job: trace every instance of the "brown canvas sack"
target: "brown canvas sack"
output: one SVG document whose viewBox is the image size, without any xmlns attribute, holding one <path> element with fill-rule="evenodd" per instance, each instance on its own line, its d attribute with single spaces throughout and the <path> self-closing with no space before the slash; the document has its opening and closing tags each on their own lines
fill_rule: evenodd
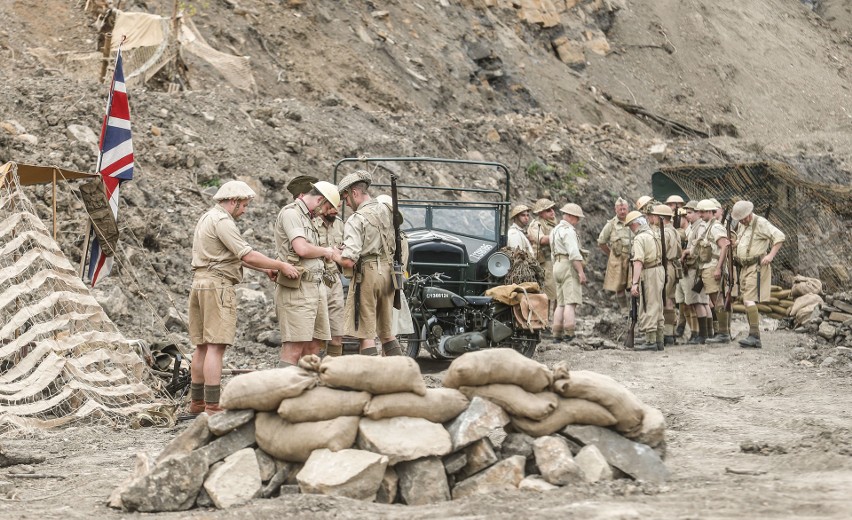
<svg viewBox="0 0 852 520">
<path fill-rule="evenodd" d="M 643 416 L 643 403 L 630 391 L 610 377 L 605 375 L 590 371 L 571 371 L 569 379 L 556 381 L 553 386 L 553 390 L 563 397 L 568 397 L 585 399 L 599 404 L 608 410 L 616 419 L 615 429 L 622 433 L 633 433 L 641 427 Z"/>
<path fill-rule="evenodd" d="M 521 417 L 511 417 L 511 425 L 517 430 L 534 437 L 550 435 L 571 424 L 582 425 L 594 425 L 604 427 L 613 426 L 617 421 L 612 414 L 599 404 L 582 399 L 566 398 L 559 398 L 557 406 L 553 413 L 539 421 Z"/>
<path fill-rule="evenodd" d="M 327 357 L 322 361 L 319 370 L 320 379 L 324 385 L 337 388 L 346 388 L 365 391 L 375 395 L 403 392 L 411 392 L 422 396 L 426 394 L 426 386 L 417 364 L 413 359 L 405 356 L 380 357 L 376 356 L 349 355 L 351 356 Z"/>
<path fill-rule="evenodd" d="M 275 411 L 283 399 L 295 397 L 318 384 L 317 375 L 294 366 L 290 367 L 259 371 L 238 375 L 225 386 L 220 399 L 220 407 L 227 409 L 252 409 L 260 411 Z"/>
<path fill-rule="evenodd" d="M 638 432 L 632 435 L 625 435 L 629 438 L 637 442 L 645 444 L 653 448 L 657 447 L 664 442 L 666 425 L 664 416 L 660 410 L 643 404 L 643 418 L 641 427 Z"/>
<path fill-rule="evenodd" d="M 457 390 L 449 388 L 431 388 L 426 390 L 425 397 L 409 392 L 388 394 L 375 396 L 366 406 L 363 414 L 367 417 L 374 420 L 397 417 L 409 417 L 422 418 L 437 423 L 443 423 L 453 419 L 466 409 L 469 404 L 468 398 Z"/>
<path fill-rule="evenodd" d="M 469 399 L 478 396 L 489 400 L 502 408 L 511 415 L 536 420 L 542 420 L 556 409 L 558 402 L 558 396 L 552 392 L 530 393 L 515 385 L 499 384 L 492 384 L 483 386 L 463 386 L 458 389 Z"/>
<path fill-rule="evenodd" d="M 341 390 L 322 386 L 318 386 L 294 398 L 283 399 L 278 408 L 278 415 L 286 421 L 291 423 L 312 422 L 328 420 L 343 416 L 361 416 L 371 397 L 370 393 L 357 391 Z"/>
<path fill-rule="evenodd" d="M 358 432 L 359 417 L 347 416 L 325 421 L 296 423 L 288 423 L 274 413 L 259 413 L 255 419 L 257 445 L 264 451 L 276 459 L 293 462 L 305 462 L 313 450 L 325 448 L 334 451 L 339 451 L 353 446 Z"/>
<path fill-rule="evenodd" d="M 481 386 L 491 384 L 512 384 L 517 385 L 529 392 L 535 393 L 544 391 L 553 383 L 553 377 L 551 371 L 544 365 L 526 357 L 513 349 L 505 348 L 498 348 L 466 353 L 452 362 L 443 381 L 444 387 L 457 388 L 464 386 Z"/>
</svg>

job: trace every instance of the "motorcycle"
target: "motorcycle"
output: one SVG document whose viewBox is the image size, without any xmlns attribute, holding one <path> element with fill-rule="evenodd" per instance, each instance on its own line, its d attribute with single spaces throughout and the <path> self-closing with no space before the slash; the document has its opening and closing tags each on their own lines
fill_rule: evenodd
<svg viewBox="0 0 852 520">
<path fill-rule="evenodd" d="M 405 283 L 404 291 L 409 304 L 415 333 L 399 337 L 400 344 L 410 357 L 416 358 L 422 346 L 433 358 L 447 360 L 455 358 L 467 352 L 490 348 L 504 347 L 513 348 L 527 357 L 532 357 L 540 340 L 540 330 L 530 330 L 522 326 L 516 317 L 514 306 L 502 303 L 489 296 L 461 296 L 451 291 L 437 286 L 449 278 L 439 273 L 428 275 L 412 274 Z"/>
</svg>

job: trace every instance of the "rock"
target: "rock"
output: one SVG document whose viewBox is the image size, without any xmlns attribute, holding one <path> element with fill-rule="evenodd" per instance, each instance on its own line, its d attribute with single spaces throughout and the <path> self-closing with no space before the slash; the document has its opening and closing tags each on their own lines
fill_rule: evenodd
<svg viewBox="0 0 852 520">
<path fill-rule="evenodd" d="M 254 450 L 250 448 L 244 448 L 226 457 L 223 463 L 212 470 L 202 485 L 217 508 L 224 509 L 247 502 L 253 498 L 261 488 L 261 481 L 259 468 Z"/>
<path fill-rule="evenodd" d="M 213 434 L 209 431 L 208 426 L 209 416 L 205 413 L 201 413 L 189 426 L 189 427 L 171 441 L 161 453 L 156 460 L 157 465 L 168 458 L 175 456 L 188 454 L 197 448 L 206 444 L 213 438 Z"/>
<path fill-rule="evenodd" d="M 836 365 L 838 360 L 834 358 L 829 356 L 830 357 L 826 357 L 820 364 L 819 367 L 822 368 L 829 368 Z"/>
<path fill-rule="evenodd" d="M 128 307 L 128 300 L 119 286 L 115 286 L 106 291 L 93 291 L 95 298 L 110 318 L 114 320 L 118 319 L 120 316 L 129 314 Z"/>
<path fill-rule="evenodd" d="M 14 120 L 7 120 L 0 123 L 0 128 L 10 135 L 14 136 L 19 134 L 26 133 L 26 129 L 18 122 Z"/>
<path fill-rule="evenodd" d="M 38 145 L 39 139 L 35 135 L 29 134 L 19 134 L 13 137 L 15 140 L 23 142 L 30 145 L 34 146 Z"/>
<path fill-rule="evenodd" d="M 282 344 L 282 337 L 279 330 L 271 330 L 260 333 L 256 338 L 256 342 L 264 344 L 271 347 L 280 347 Z"/>
<path fill-rule="evenodd" d="M 269 498 L 278 493 L 282 485 L 286 483 L 295 483 L 298 472 L 303 465 L 300 464 L 282 461 L 276 461 L 276 471 L 261 491 L 260 496 L 264 498 Z"/>
<path fill-rule="evenodd" d="M 270 480 L 275 474 L 277 470 L 275 460 L 265 452 L 259 448 L 255 449 L 255 454 L 257 459 L 261 481 L 265 482 Z"/>
<path fill-rule="evenodd" d="M 223 412 L 215 414 L 208 419 L 208 428 L 215 436 L 221 436 L 230 432 L 247 423 L 253 419 L 255 415 L 255 411 L 250 409 L 244 410 L 227 410 Z"/>
<path fill-rule="evenodd" d="M 189 509 L 194 503 L 203 483 L 208 467 L 207 457 L 199 450 L 186 455 L 179 455 L 170 458 L 160 463 L 148 474 L 132 482 L 126 491 L 121 494 L 121 501 L 124 508 L 130 511 L 149 512 L 181 511 Z"/>
<path fill-rule="evenodd" d="M 569 40 L 567 37 L 563 36 L 553 40 L 551 43 L 559 59 L 564 63 L 575 69 L 583 69 L 586 65 L 585 56 L 582 45 L 576 42 Z"/>
<path fill-rule="evenodd" d="M 212 500 L 206 490 L 202 487 L 196 499 L 196 506 L 200 508 L 211 508 L 215 506 Z"/>
<path fill-rule="evenodd" d="M 585 478 L 581 468 L 574 460 L 568 443 L 562 438 L 555 436 L 546 436 L 535 439 L 533 446 L 536 463 L 544 479 L 549 483 L 560 486 L 579 483 L 583 482 Z"/>
<path fill-rule="evenodd" d="M 205 455 L 208 466 L 232 454 L 255 443 L 255 421 L 250 422 L 227 434 L 214 440 L 197 451 Z"/>
<path fill-rule="evenodd" d="M 809 357 L 809 353 L 807 351 L 804 347 L 796 347 L 791 350 L 790 356 L 792 360 L 800 360 L 805 359 Z"/>
<path fill-rule="evenodd" d="M 494 429 L 502 427 L 509 423 L 509 417 L 503 409 L 490 401 L 477 396 L 472 399 L 468 408 L 453 420 L 446 424 L 446 428 L 449 433 L 452 444 L 452 451 L 455 451 L 481 439 Z"/>
<path fill-rule="evenodd" d="M 665 158 L 667 149 L 667 143 L 660 143 L 651 146 L 648 151 L 649 155 L 651 155 L 656 161 L 661 161 Z"/>
<path fill-rule="evenodd" d="M 389 458 L 390 465 L 395 465 L 399 462 L 417 459 L 425 457 L 446 455 L 452 451 L 452 446 L 449 434 L 442 425 L 434 423 L 422 418 L 398 417 L 376 420 L 364 417 L 360 420 L 359 429 L 356 445 L 362 449 L 385 455 Z"/>
<path fill-rule="evenodd" d="M 376 497 L 376 502 L 382 504 L 392 504 L 396 499 L 399 487 L 399 478 L 397 472 L 391 467 L 387 467 L 379 487 Z"/>
<path fill-rule="evenodd" d="M 502 458 L 507 458 L 515 455 L 519 455 L 530 459 L 533 455 L 533 450 L 532 443 L 534 442 L 534 438 L 526 434 L 517 432 L 519 433 L 510 433 L 506 435 L 501 447 L 501 454 Z"/>
<path fill-rule="evenodd" d="M 602 480 L 612 480 L 614 475 L 612 469 L 598 448 L 594 445 L 590 445 L 582 448 L 574 458 L 575 463 L 582 469 L 586 482 L 593 483 Z"/>
<path fill-rule="evenodd" d="M 244 287 L 240 287 L 236 289 L 236 293 L 239 299 L 240 304 L 249 304 L 247 305 L 255 304 L 263 306 L 267 305 L 268 300 L 266 296 L 262 291 L 249 289 Z"/>
<path fill-rule="evenodd" d="M 459 451 L 446 456 L 443 460 L 446 473 L 452 475 L 457 473 L 463 469 L 467 464 L 467 456 L 465 451 Z"/>
<path fill-rule="evenodd" d="M 559 433 L 583 445 L 596 445 L 609 464 L 636 479 L 656 483 L 663 483 L 669 478 L 670 474 L 657 453 L 646 445 L 633 442 L 608 429 L 596 426 L 588 426 L 568 425 Z"/>
<path fill-rule="evenodd" d="M 486 437 L 465 448 L 464 450 L 467 459 L 467 463 L 457 476 L 459 480 L 467 478 L 493 465 L 499 460 L 493 448 L 491 441 Z"/>
<path fill-rule="evenodd" d="M 839 358 L 847 358 L 852 359 L 852 348 L 841 346 L 837 346 L 834 350 L 833 356 Z"/>
<path fill-rule="evenodd" d="M 453 499 L 463 498 L 467 496 L 483 494 L 491 494 L 496 492 L 517 489 L 524 476 L 525 457 L 519 456 L 512 456 L 471 477 L 456 485 L 453 490 Z"/>
<path fill-rule="evenodd" d="M 123 508 L 121 496 L 130 486 L 133 481 L 146 475 L 151 471 L 151 461 L 147 454 L 141 452 L 136 454 L 136 459 L 132 475 L 121 484 L 113 490 L 109 497 L 107 505 L 112 508 L 119 509 Z M 0 489 L 0 495 L 4 496 L 8 493 Z"/>
<path fill-rule="evenodd" d="M 165 322 L 165 326 L 169 331 L 178 332 L 187 330 L 188 319 L 179 313 L 174 307 L 169 307 Z"/>
<path fill-rule="evenodd" d="M 395 466 L 399 479 L 399 491 L 402 501 L 409 505 L 421 505 L 448 501 L 452 498 L 443 465 L 440 459 L 436 457 L 429 457 L 412 461 L 403 462 Z"/>
<path fill-rule="evenodd" d="M 832 325 L 827 321 L 823 321 L 819 326 L 817 333 L 821 337 L 829 341 L 833 340 L 836 335 L 837 331 L 836 327 Z"/>
<path fill-rule="evenodd" d="M 85 125 L 71 124 L 66 128 L 66 136 L 70 139 L 74 139 L 80 142 L 88 144 L 97 145 L 99 141 L 99 139 L 92 129 Z"/>
<path fill-rule="evenodd" d="M 345 449 L 335 452 L 325 449 L 314 450 L 297 476 L 299 487 L 302 493 L 321 494 L 347 497 L 359 500 L 374 501 L 388 465 L 388 458 L 383 455 L 361 450 Z"/>
<path fill-rule="evenodd" d="M 285 484 L 280 486 L 279 493 L 281 496 L 288 495 L 295 495 L 301 493 L 301 490 L 299 486 L 295 484 Z"/>
<path fill-rule="evenodd" d="M 540 475 L 529 475 L 521 480 L 518 486 L 519 490 L 525 491 L 544 492 L 559 489 L 559 487 L 549 483 L 543 479 Z"/>
</svg>

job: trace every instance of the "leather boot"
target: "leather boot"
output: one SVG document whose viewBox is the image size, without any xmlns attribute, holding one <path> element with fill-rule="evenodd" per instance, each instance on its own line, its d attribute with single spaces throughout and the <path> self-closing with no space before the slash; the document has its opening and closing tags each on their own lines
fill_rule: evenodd
<svg viewBox="0 0 852 520">
<path fill-rule="evenodd" d="M 206 402 L 202 399 L 198 400 L 192 399 L 188 410 L 188 414 L 193 415 L 197 415 L 205 411 Z"/>
<path fill-rule="evenodd" d="M 392 340 L 382 344 L 382 349 L 385 356 L 402 356 L 403 354 L 401 347 L 397 340 Z"/>
<path fill-rule="evenodd" d="M 224 411 L 224 409 L 219 406 L 219 403 L 206 403 L 206 405 L 204 411 L 209 415 L 213 415 Z"/>
<path fill-rule="evenodd" d="M 739 341 L 739 345 L 743 348 L 762 348 L 761 340 L 758 335 L 752 334 L 750 333 L 747 337 Z"/>
</svg>

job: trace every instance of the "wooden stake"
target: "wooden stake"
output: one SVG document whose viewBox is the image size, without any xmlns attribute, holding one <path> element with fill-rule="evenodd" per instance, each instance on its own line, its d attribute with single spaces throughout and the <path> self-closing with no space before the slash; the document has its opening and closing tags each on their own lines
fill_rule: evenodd
<svg viewBox="0 0 852 520">
<path fill-rule="evenodd" d="M 85 274 L 86 256 L 87 258 L 89 251 L 89 242 L 91 235 L 92 224 L 87 216 L 86 223 L 86 233 L 83 248 L 83 254 L 81 258 L 80 273 L 81 279 L 84 280 Z"/>
<path fill-rule="evenodd" d="M 103 60 L 102 58 L 100 81 L 102 83 L 105 81 L 108 67 L 109 59 L 111 51 L 111 45 L 112 33 L 106 33 L 104 36 L 104 43 L 102 51 Z"/>
<path fill-rule="evenodd" d="M 56 201 L 57 193 L 57 179 L 56 168 L 53 171 L 52 196 L 53 222 L 53 238 L 55 242 L 57 238 L 57 205 Z"/>
</svg>

